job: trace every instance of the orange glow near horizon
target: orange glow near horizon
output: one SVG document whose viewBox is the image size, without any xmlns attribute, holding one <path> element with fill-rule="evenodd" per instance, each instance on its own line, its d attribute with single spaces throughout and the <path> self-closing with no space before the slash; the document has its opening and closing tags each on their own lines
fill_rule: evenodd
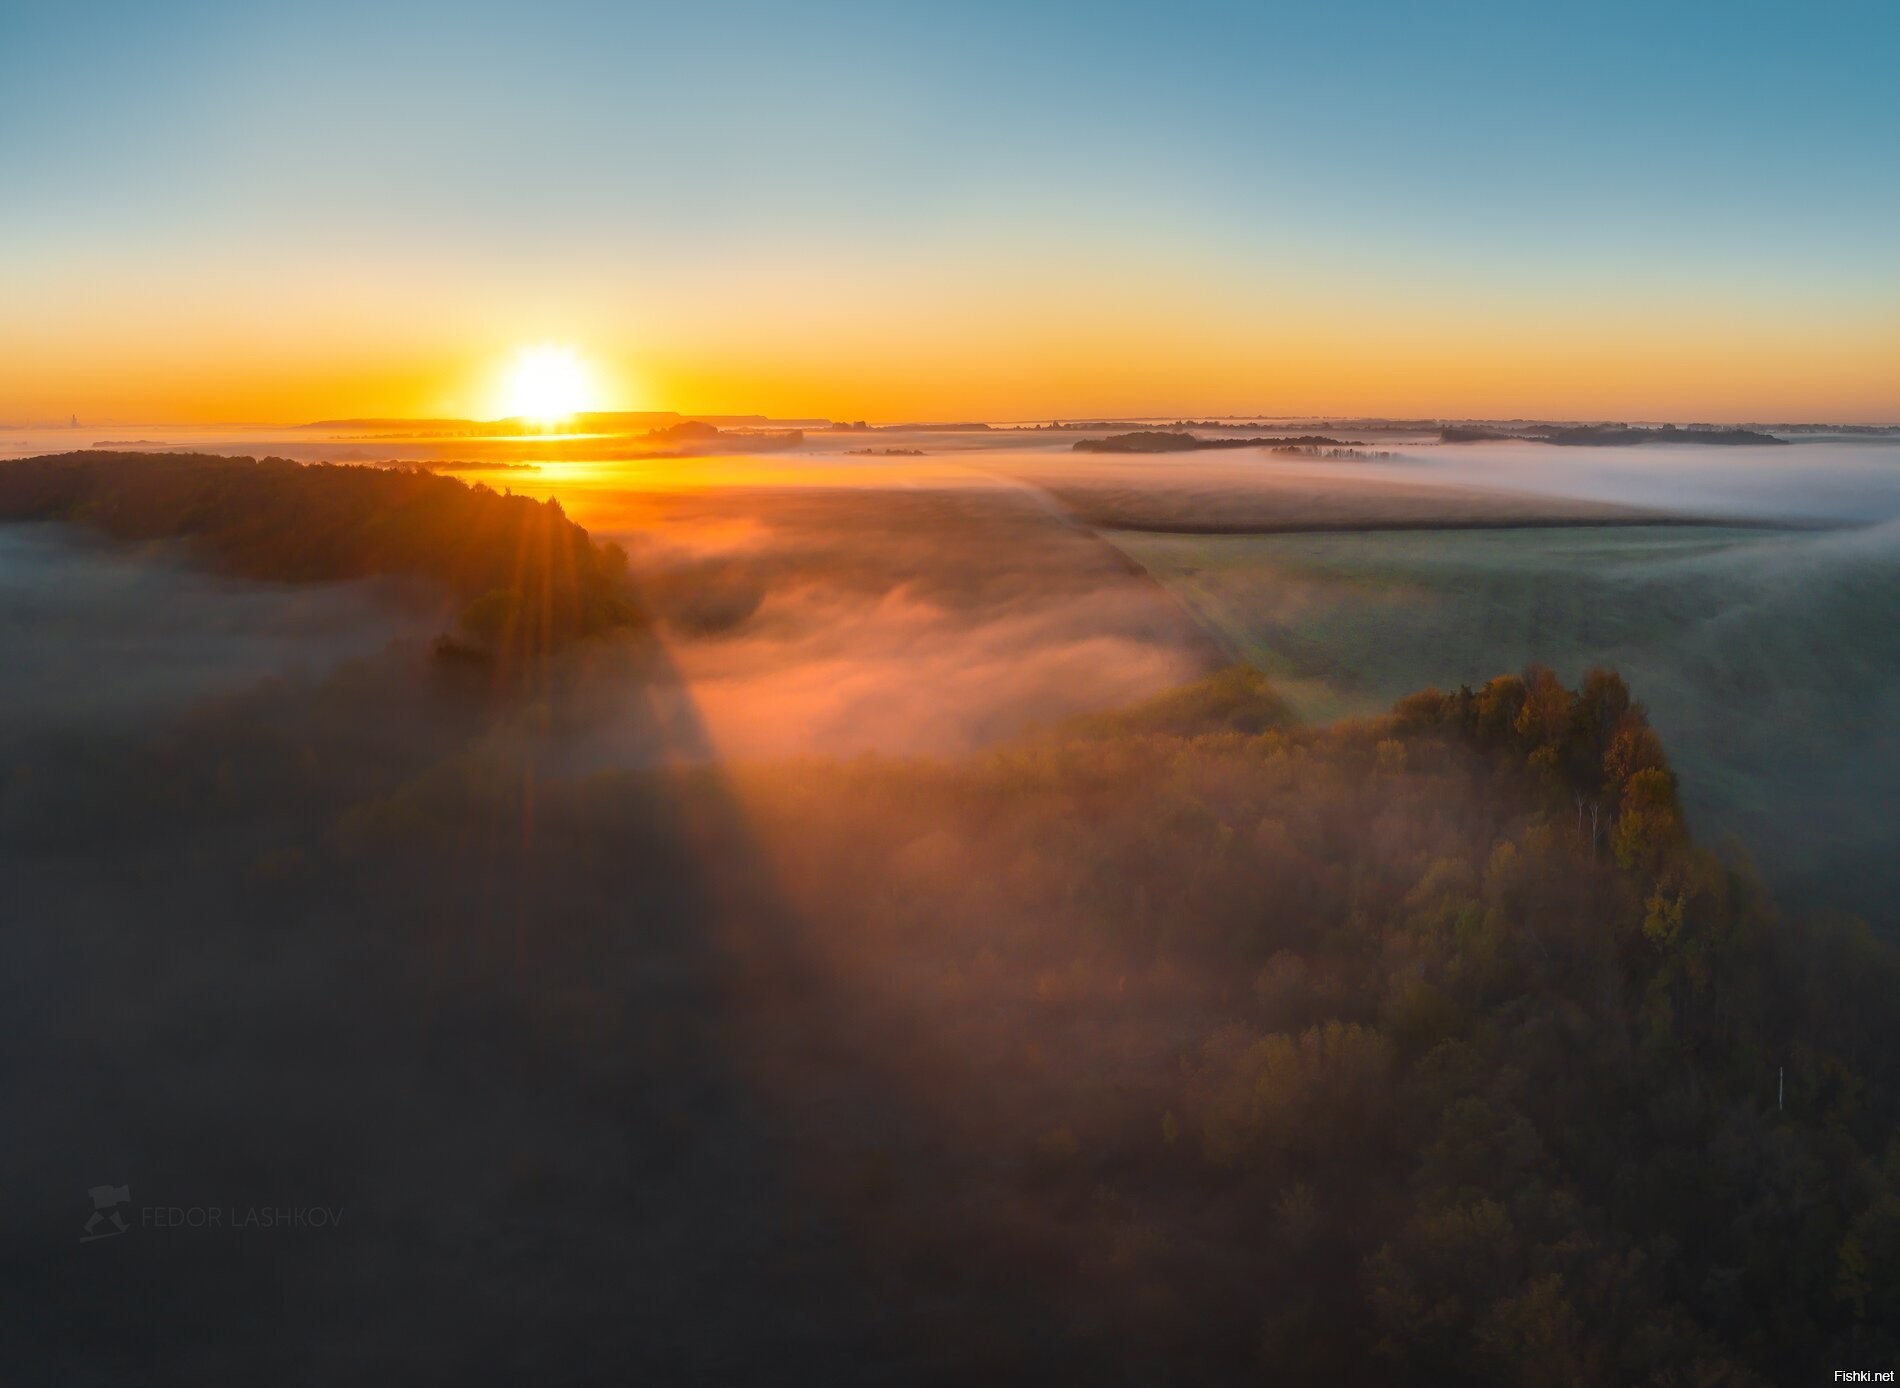
<svg viewBox="0 0 1900 1388">
<path fill-rule="evenodd" d="M 572 293 L 470 295 L 452 276 L 402 285 L 391 275 L 238 293 L 221 293 L 214 275 L 196 283 L 38 284 L 8 308 L 34 330 L 0 334 L 0 424 L 65 420 L 165 424 L 282 423 L 355 417 L 558 418 L 576 411 L 645 409 L 879 421 L 1270 415 L 1671 420 L 1900 422 L 1900 327 L 1869 305 L 1750 305 L 1606 295 L 1601 302 L 1527 304 L 1397 290 L 1368 280 L 1329 296 L 1224 284 L 1188 272 L 1139 278 L 1096 265 L 1017 280 L 919 268 L 916 285 L 853 286 L 847 276 L 776 267 L 702 295 L 628 289 L 607 302 Z M 548 323 L 547 345 L 523 349 L 522 323 Z"/>
</svg>

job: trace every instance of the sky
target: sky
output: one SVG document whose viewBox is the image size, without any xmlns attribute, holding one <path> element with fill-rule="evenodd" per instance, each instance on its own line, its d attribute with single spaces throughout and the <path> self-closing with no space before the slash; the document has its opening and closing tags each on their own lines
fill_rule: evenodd
<svg viewBox="0 0 1900 1388">
<path fill-rule="evenodd" d="M 1884 4 L 985 4 L 268 4 L 253 4 L 0 5 L 0 421 L 280 422 L 347 415 L 497 415 L 507 361 L 529 343 L 568 345 L 593 365 L 600 407 L 898 420 L 1245 413 L 1900 422 L 1900 7 Z"/>
</svg>

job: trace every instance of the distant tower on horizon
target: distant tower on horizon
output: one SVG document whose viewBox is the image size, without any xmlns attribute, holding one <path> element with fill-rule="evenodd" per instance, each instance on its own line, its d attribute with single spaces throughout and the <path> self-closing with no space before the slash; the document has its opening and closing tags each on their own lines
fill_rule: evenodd
<svg viewBox="0 0 1900 1388">
<path fill-rule="evenodd" d="M 74 428 L 79 428 L 79 421 L 75 412 L 69 416 L 69 427 Z"/>
</svg>

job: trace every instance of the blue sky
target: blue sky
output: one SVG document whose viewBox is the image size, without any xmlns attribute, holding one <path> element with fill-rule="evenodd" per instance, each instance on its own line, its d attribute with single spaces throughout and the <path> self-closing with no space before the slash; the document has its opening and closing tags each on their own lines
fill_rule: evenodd
<svg viewBox="0 0 1900 1388">
<path fill-rule="evenodd" d="M 798 273 L 839 292 L 878 293 L 933 257 L 983 256 L 1011 286 L 1093 255 L 1109 276 L 1160 264 L 1250 295 L 1424 296 L 1420 312 L 1462 299 L 1579 313 L 1607 295 L 1847 323 L 1863 335 L 1900 310 L 1900 81 L 1900 7 L 1888 5 L 776 5 L 15 5 L 0 16 L 0 180 L 11 206 L 0 227 L 0 290 L 34 280 L 82 296 L 178 275 L 211 293 L 210 262 L 238 277 L 348 263 L 373 279 L 401 281 L 416 266 L 564 304 L 597 285 L 633 301 L 732 276 Z"/>
</svg>

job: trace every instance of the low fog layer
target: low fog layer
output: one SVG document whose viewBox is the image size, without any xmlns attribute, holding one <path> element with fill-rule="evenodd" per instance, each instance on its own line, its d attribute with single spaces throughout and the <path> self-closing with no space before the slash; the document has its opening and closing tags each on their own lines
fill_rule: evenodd
<svg viewBox="0 0 1900 1388">
<path fill-rule="evenodd" d="M 1900 789 L 1889 714 L 1900 532 L 1882 520 L 1900 513 L 1900 445 L 1836 440 L 1774 447 L 1558 448 L 1545 445 L 1398 443 L 1399 460 L 1340 460 L 1246 452 L 1125 461 L 1022 446 L 1023 437 L 916 433 L 872 436 L 936 449 L 920 458 L 849 457 L 856 439 L 816 440 L 803 456 L 563 465 L 486 481 L 561 499 L 575 519 L 628 548 L 634 581 L 655 611 L 677 684 L 642 697 L 671 707 L 658 743 L 647 716 L 597 723 L 600 766 L 709 755 L 749 758 L 870 751 L 956 755 L 1070 715 L 1127 705 L 1240 655 L 1272 674 L 1307 717 L 1371 712 L 1422 684 L 1456 685 L 1543 660 L 1573 679 L 1594 663 L 1622 668 L 1651 707 L 1687 778 L 1686 801 L 1705 832 L 1738 832 L 1784 887 L 1878 915 L 1891 895 L 1876 807 Z M 368 650 L 429 623 L 361 590 L 239 590 L 164 560 L 136 604 L 108 602 L 155 562 L 15 528 L 6 542 L 93 555 L 99 573 L 23 592 L 7 628 L 22 651 L 5 674 L 16 725 L 110 708 L 156 716 L 223 683 Z M 1218 542 L 1087 528 L 1133 516 L 1144 528 L 1422 526 L 1355 537 Z M 1466 531 L 1455 527 L 1725 518 L 1799 527 L 1779 534 L 1672 528 Z M 53 573 L 36 551 L 0 574 Z M 610 710 L 618 697 L 603 685 L 589 697 Z"/>
<path fill-rule="evenodd" d="M 1794 442 L 1780 447 L 1699 447 L 1695 445 L 1575 448 L 1509 443 L 1422 446 L 1406 451 L 1418 460 L 1415 473 L 1399 465 L 1370 465 L 1376 473 L 1422 477 L 1451 484 L 1503 488 L 1715 516 L 1803 522 L 1868 523 L 1900 517 L 1900 440 L 1890 436 L 1881 441 Z"/>
<path fill-rule="evenodd" d="M 1342 460 L 1290 457 L 1252 449 L 1209 455 L 1167 455 L 1144 461 L 1146 484 L 1163 490 L 1197 466 L 1235 477 L 1331 476 L 1357 485 L 1384 480 L 1407 488 L 1435 486 L 1711 515 L 1863 522 L 1900 515 L 1900 437 L 1843 434 L 1820 441 L 1794 433 L 1782 447 L 1698 446 L 1563 447 L 1525 442 L 1441 443 L 1436 434 L 1326 423 L 1331 434 L 1363 440 L 1362 453 L 1400 455 Z M 883 486 L 902 472 L 884 452 L 917 453 L 916 468 L 941 474 L 958 467 L 1007 473 L 1020 467 L 1079 483 L 1127 476 L 1099 458 L 1072 452 L 1074 440 L 1113 431 L 1112 423 L 1097 431 L 892 429 L 838 434 L 808 429 L 796 450 L 750 449 L 743 433 L 730 435 L 703 460 L 653 456 L 667 451 L 641 436 L 572 439 L 432 437 L 403 429 L 383 431 L 124 425 L 0 431 L 0 457 L 56 452 L 122 441 L 219 453 L 290 456 L 306 461 L 415 462 L 546 463 L 568 487 L 592 486 L 591 473 L 640 467 L 659 485 L 724 485 L 741 475 L 775 474 L 786 480 L 859 480 Z M 1249 423 L 1248 432 L 1306 433 L 1322 426 L 1308 420 Z"/>
<path fill-rule="evenodd" d="M 1208 672 L 1219 652 L 1166 592 L 1110 546 L 1076 527 L 1030 490 L 980 479 L 957 485 L 743 487 L 663 493 L 592 490 L 569 503 L 570 514 L 628 548 L 631 579 L 662 622 L 662 640 L 713 746 L 725 755 L 746 757 L 871 751 L 955 755 L 1017 733 L 1028 725 L 1125 705 Z"/>
<path fill-rule="evenodd" d="M 1571 449 L 1532 445 L 1415 446 L 1397 463 L 1268 456 L 1128 462 L 993 449 L 960 455 L 970 477 L 958 487 L 946 456 L 910 462 L 774 461 L 773 474 L 808 486 L 719 488 L 708 471 L 678 493 L 621 492 L 602 468 L 572 505 L 582 519 L 620 533 L 655 591 L 689 590 L 701 616 L 672 624 L 668 640 L 696 710 L 728 755 L 858 751 L 964 752 L 1031 723 L 1134 700 L 1206 664 L 1182 629 L 1186 612 L 1225 648 L 1275 676 L 1308 717 L 1374 712 L 1423 684 L 1454 686 L 1542 660 L 1572 679 L 1599 663 L 1624 670 L 1674 751 L 1696 825 L 1710 835 L 1734 832 L 1789 892 L 1887 919 L 1900 884 L 1886 854 L 1882 807 L 1899 795 L 1900 653 L 1900 445 L 1832 442 L 1779 447 Z M 1283 524 L 1420 526 L 1355 536 L 1220 541 L 1103 531 L 1169 585 L 1178 608 L 1106 561 L 1081 533 L 1021 504 L 1023 493 L 1073 505 L 1079 522 L 1101 503 L 1214 530 L 1254 514 Z M 1721 520 L 1789 529 L 1722 529 Z"/>
<path fill-rule="evenodd" d="M 398 639 L 426 639 L 440 630 L 451 605 L 423 587 L 385 581 L 282 586 L 220 578 L 169 549 L 131 550 L 74 527 L 55 524 L 0 524 L 0 706 L 9 739 L 58 733 L 117 732 L 159 725 L 198 701 L 232 692 L 269 675 L 321 675 L 346 659 L 369 654 Z"/>
</svg>

